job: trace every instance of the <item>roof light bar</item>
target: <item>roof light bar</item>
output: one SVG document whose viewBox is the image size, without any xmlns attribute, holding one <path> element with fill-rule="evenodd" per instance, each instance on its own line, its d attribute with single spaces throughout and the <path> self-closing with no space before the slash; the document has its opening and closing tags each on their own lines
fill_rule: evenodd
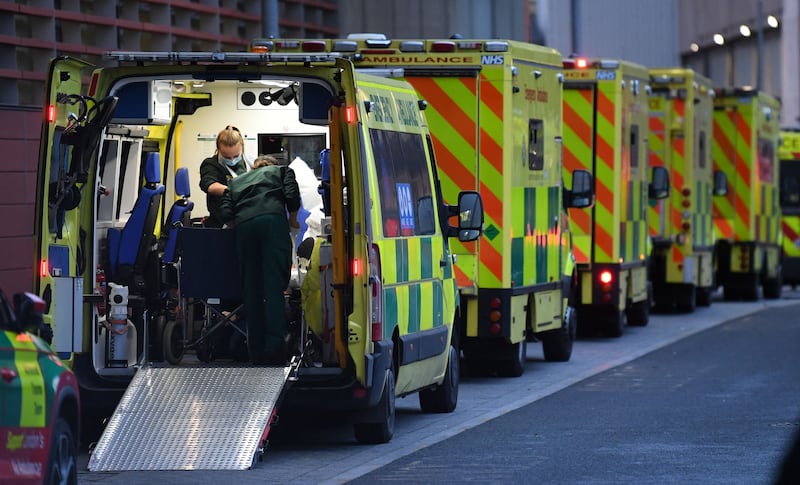
<svg viewBox="0 0 800 485">
<path fill-rule="evenodd" d="M 508 43 L 503 41 L 487 41 L 484 45 L 484 50 L 487 52 L 504 52 L 508 51 Z"/>
<path fill-rule="evenodd" d="M 424 52 L 424 42 L 420 41 L 401 41 L 400 44 L 400 52 Z"/>
<path fill-rule="evenodd" d="M 285 62 L 321 62 L 334 60 L 340 56 L 335 53 L 322 53 L 318 54 L 300 53 L 238 52 L 177 52 L 111 51 L 104 54 L 104 58 L 108 60 L 115 60 L 121 62 L 144 62 L 165 63 L 188 62 L 229 63 Z"/>
<path fill-rule="evenodd" d="M 455 42 L 447 41 L 436 41 L 431 44 L 431 52 L 455 52 Z"/>
<path fill-rule="evenodd" d="M 355 52 L 357 49 L 357 42 L 349 40 L 338 40 L 333 42 L 333 50 L 339 52 Z"/>
</svg>

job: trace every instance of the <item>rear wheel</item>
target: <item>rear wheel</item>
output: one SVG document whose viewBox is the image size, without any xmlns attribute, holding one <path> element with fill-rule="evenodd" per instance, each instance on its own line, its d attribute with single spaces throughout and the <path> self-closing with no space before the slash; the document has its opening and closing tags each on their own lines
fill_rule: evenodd
<svg viewBox="0 0 800 485">
<path fill-rule="evenodd" d="M 451 344 L 446 371 L 443 382 L 435 388 L 423 390 L 419 392 L 419 399 L 421 410 L 426 413 L 447 413 L 451 412 L 456 408 L 458 397 L 459 375 L 459 361 L 458 354 L 454 346 Z"/>
<path fill-rule="evenodd" d="M 524 371 L 524 367 L 526 360 L 526 356 L 527 340 L 523 338 L 521 341 L 514 344 L 508 344 L 508 352 L 511 359 L 507 359 L 498 361 L 498 374 L 504 377 L 518 377 L 522 375 Z"/>
<path fill-rule="evenodd" d="M 696 286 L 693 284 L 687 284 L 680 287 L 677 292 L 676 304 L 678 311 L 688 313 L 694 312 L 696 308 Z"/>
<path fill-rule="evenodd" d="M 559 329 L 544 333 L 540 336 L 542 343 L 544 356 L 546 361 L 555 362 L 565 362 L 570 360 L 574 341 L 576 336 L 577 320 L 577 315 L 575 309 L 567 305 L 566 314 L 563 322 L 563 326 Z"/>
<path fill-rule="evenodd" d="M 610 337 L 617 338 L 622 336 L 624 330 L 625 320 L 625 312 L 621 310 L 615 310 L 612 314 L 610 319 L 606 323 L 605 328 L 606 334 Z"/>
<path fill-rule="evenodd" d="M 777 276 L 774 278 L 765 279 L 763 283 L 763 294 L 765 299 L 777 299 L 781 297 L 783 281 L 782 280 L 782 271 L 780 266 L 777 271 Z"/>
<path fill-rule="evenodd" d="M 387 372 L 382 396 L 375 410 L 380 419 L 374 422 L 366 422 L 354 423 L 354 434 L 358 443 L 369 444 L 376 444 L 385 443 L 390 441 L 394 433 L 396 412 L 395 405 L 395 380 L 393 371 L 390 368 Z"/>
<path fill-rule="evenodd" d="M 77 449 L 73 431 L 65 419 L 61 416 L 57 417 L 53 428 L 48 459 L 46 480 L 45 483 L 52 484 L 72 485 L 77 483 Z"/>
<path fill-rule="evenodd" d="M 632 304 L 626 308 L 627 323 L 632 326 L 645 326 L 649 323 L 650 303 L 649 297 L 643 300 Z"/>
<path fill-rule="evenodd" d="M 712 287 L 696 287 L 696 302 L 697 306 L 707 307 L 711 305 L 712 295 Z"/>
</svg>

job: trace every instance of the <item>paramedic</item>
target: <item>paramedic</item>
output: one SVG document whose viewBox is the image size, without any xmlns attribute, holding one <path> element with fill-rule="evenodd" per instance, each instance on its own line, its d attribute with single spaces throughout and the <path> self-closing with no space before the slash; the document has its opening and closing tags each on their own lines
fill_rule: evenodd
<svg viewBox="0 0 800 485">
<path fill-rule="evenodd" d="M 232 179 L 248 171 L 249 167 L 244 158 L 244 140 L 238 128 L 229 125 L 219 133 L 216 139 L 216 150 L 214 155 L 203 160 L 200 167 L 200 189 L 207 194 L 207 207 L 209 215 L 204 222 L 205 227 L 221 228 L 224 222 L 220 216 L 220 203 L 223 192 Z"/>
<path fill-rule="evenodd" d="M 299 228 L 297 214 L 301 204 L 300 193 L 293 169 L 279 164 L 272 156 L 262 156 L 256 159 L 253 170 L 232 180 L 223 195 L 220 207 L 223 222 L 234 227 L 242 282 L 242 293 L 246 317 L 248 355 L 254 364 L 285 365 L 287 358 L 285 344 L 286 329 L 284 295 L 290 279 L 292 245 L 290 237 L 290 227 Z"/>
</svg>

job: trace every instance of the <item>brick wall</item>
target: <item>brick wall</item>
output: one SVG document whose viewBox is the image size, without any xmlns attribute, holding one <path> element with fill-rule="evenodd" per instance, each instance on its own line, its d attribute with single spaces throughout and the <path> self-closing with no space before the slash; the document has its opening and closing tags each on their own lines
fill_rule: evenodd
<svg viewBox="0 0 800 485">
<path fill-rule="evenodd" d="M 41 126 L 41 108 L 0 105 L 0 184 L 0 286 L 9 296 L 16 292 L 33 290 L 34 252 L 34 210 L 39 141 Z"/>
</svg>

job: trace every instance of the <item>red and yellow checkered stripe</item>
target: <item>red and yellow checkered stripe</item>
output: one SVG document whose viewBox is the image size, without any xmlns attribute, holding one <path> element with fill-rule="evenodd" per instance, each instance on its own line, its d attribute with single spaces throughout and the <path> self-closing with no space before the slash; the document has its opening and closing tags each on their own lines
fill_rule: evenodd
<svg viewBox="0 0 800 485">
<path fill-rule="evenodd" d="M 775 156 L 777 134 L 777 106 L 764 106 L 775 111 L 772 123 L 759 119 L 764 116 L 759 109 L 759 96 L 744 97 L 718 97 L 715 104 L 713 131 L 713 150 L 714 168 L 727 174 L 729 189 L 728 197 L 714 197 L 714 220 L 716 235 L 737 241 L 752 241 L 777 243 L 780 237 L 777 178 L 777 163 Z"/>
<path fill-rule="evenodd" d="M 589 85 L 581 83 L 565 86 L 563 107 L 564 127 L 564 177 L 568 184 L 575 169 L 589 170 L 595 177 L 596 202 L 591 210 L 569 209 L 576 263 L 615 263 L 635 261 L 643 254 L 646 241 L 645 211 L 641 201 L 646 197 L 644 179 L 646 158 L 630 152 L 630 126 L 638 121 L 634 117 L 636 99 L 624 97 L 617 80 Z M 638 156 L 640 165 L 638 175 L 633 173 L 630 156 Z M 638 133 L 646 138 L 648 129 L 644 116 Z"/>
<path fill-rule="evenodd" d="M 494 227 L 476 243 L 462 243 L 452 240 L 453 252 L 458 255 L 455 271 L 459 286 L 469 286 L 478 281 L 481 287 L 502 287 L 504 279 L 503 268 L 503 241 L 508 229 L 504 226 L 503 209 L 503 126 L 504 116 L 503 107 L 502 80 L 490 80 L 482 73 L 476 77 L 412 77 L 406 78 L 429 104 L 426 114 L 432 134 L 444 199 L 449 203 L 455 203 L 460 190 L 478 190 L 483 200 L 485 215 L 485 228 Z"/>
<path fill-rule="evenodd" d="M 596 201 L 592 210 L 570 208 L 569 212 L 573 234 L 574 254 L 578 263 L 599 262 L 618 262 L 620 242 L 618 231 L 613 230 L 619 224 L 615 219 L 617 208 L 623 205 L 627 194 L 618 182 L 620 176 L 615 174 L 615 138 L 616 108 L 613 100 L 614 92 L 609 93 L 604 89 L 582 87 L 572 89 L 568 85 L 564 92 L 564 162 L 565 178 L 571 181 L 571 173 L 576 169 L 584 169 L 593 173 L 595 180 Z M 596 119 L 594 115 L 595 108 L 597 113 Z"/>
<path fill-rule="evenodd" d="M 668 135 L 666 131 L 667 119 L 666 100 L 659 95 L 653 95 L 649 101 L 649 146 L 648 163 L 650 167 L 668 167 L 667 163 L 669 154 L 667 152 Z M 648 212 L 648 222 L 649 234 L 654 237 L 664 238 L 668 236 L 666 221 L 662 214 L 667 210 L 668 201 L 656 200 L 650 202 Z"/>
</svg>

